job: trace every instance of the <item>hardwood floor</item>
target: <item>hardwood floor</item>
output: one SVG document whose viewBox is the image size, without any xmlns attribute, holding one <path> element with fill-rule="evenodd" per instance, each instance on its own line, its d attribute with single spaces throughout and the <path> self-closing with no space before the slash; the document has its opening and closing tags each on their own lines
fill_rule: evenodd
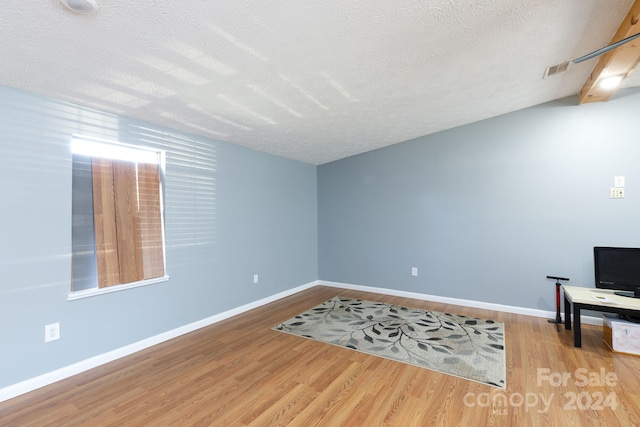
<svg viewBox="0 0 640 427">
<path fill-rule="evenodd" d="M 583 330 L 583 348 L 573 348 L 571 333 L 561 328 L 559 334 L 545 319 L 376 294 L 318 286 L 191 333 L 25 395 L 0 403 L 0 426 L 183 426 L 187 425 L 242 426 L 533 426 L 640 426 L 640 357 L 611 353 L 602 342 L 602 328 L 585 326 Z M 505 391 L 454 377 L 271 330 L 273 326 L 336 295 L 372 300 L 503 321 L 506 329 L 507 387 Z"/>
</svg>

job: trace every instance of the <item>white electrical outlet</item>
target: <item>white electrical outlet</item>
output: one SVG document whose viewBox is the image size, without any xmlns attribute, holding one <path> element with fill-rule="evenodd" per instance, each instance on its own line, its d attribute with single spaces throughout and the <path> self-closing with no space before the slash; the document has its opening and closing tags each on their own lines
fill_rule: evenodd
<svg viewBox="0 0 640 427">
<path fill-rule="evenodd" d="M 258 274 L 254 274 L 253 277 L 253 283 L 256 284 L 259 282 L 259 278 Z"/>
<path fill-rule="evenodd" d="M 412 267 L 411 270 L 411 275 L 413 276 L 417 276 L 418 274 L 418 269 L 416 267 Z"/>
<path fill-rule="evenodd" d="M 60 339 L 60 324 L 61 323 L 57 322 L 56 323 L 45 325 L 45 343 L 48 342 Z"/>
<path fill-rule="evenodd" d="M 624 198 L 624 188 L 615 187 L 611 187 L 610 190 L 610 198 L 613 199 L 620 199 Z"/>
<path fill-rule="evenodd" d="M 614 187 L 625 187 L 625 177 L 623 176 L 615 176 L 614 179 Z"/>
</svg>

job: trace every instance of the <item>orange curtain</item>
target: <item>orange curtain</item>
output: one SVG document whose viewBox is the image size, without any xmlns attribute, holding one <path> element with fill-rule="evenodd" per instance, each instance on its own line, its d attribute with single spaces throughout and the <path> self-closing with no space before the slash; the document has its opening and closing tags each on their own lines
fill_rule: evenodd
<svg viewBox="0 0 640 427">
<path fill-rule="evenodd" d="M 99 288 L 164 276 L 164 259 L 160 200 L 159 169 L 158 165 L 116 160 L 94 158 L 92 162 L 95 230 Z"/>
</svg>

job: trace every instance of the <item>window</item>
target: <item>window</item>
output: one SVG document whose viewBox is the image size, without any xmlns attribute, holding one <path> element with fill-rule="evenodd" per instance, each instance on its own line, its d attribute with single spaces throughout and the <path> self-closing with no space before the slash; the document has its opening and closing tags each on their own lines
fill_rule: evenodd
<svg viewBox="0 0 640 427">
<path fill-rule="evenodd" d="M 163 179 L 164 155 L 162 151 L 75 137 L 72 141 L 73 174 L 72 213 L 72 292 L 68 298 L 72 299 L 166 280 L 163 217 Z"/>
</svg>

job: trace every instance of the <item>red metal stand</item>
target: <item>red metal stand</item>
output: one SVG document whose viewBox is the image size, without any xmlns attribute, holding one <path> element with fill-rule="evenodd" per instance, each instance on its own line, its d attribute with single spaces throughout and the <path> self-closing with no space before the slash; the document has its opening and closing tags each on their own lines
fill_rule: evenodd
<svg viewBox="0 0 640 427">
<path fill-rule="evenodd" d="M 556 280 L 556 318 L 548 320 L 551 323 L 555 323 L 559 333 L 559 325 L 561 322 L 560 303 L 561 305 L 560 290 L 561 285 L 560 281 L 568 281 L 571 279 L 562 277 L 554 276 L 547 276 L 548 279 L 552 279 Z M 564 314 L 567 316 L 567 313 Z"/>
</svg>

